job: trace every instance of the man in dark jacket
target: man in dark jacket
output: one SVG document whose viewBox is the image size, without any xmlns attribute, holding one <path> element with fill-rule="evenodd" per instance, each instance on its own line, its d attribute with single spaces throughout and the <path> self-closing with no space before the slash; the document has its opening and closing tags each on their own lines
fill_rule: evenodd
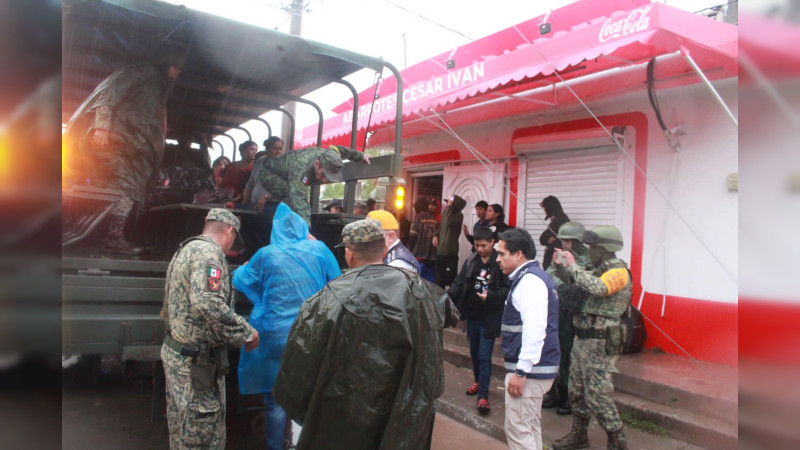
<svg viewBox="0 0 800 450">
<path fill-rule="evenodd" d="M 428 209 L 429 203 L 426 199 L 420 198 L 414 204 L 416 214 L 409 233 L 410 239 L 408 247 L 420 263 L 420 273 L 423 278 L 433 283 L 436 283 L 435 267 L 436 253 L 436 249 L 433 244 L 433 240 L 438 235 L 439 225 L 434 216 Z"/>
<path fill-rule="evenodd" d="M 474 384 L 465 390 L 467 395 L 478 395 L 477 409 L 484 415 L 490 411 L 488 397 L 492 366 L 492 353 L 495 340 L 500 334 L 504 302 L 508 294 L 510 286 L 508 278 L 502 273 L 497 262 L 497 252 L 493 249 L 494 243 L 492 231 L 485 227 L 478 227 L 473 231 L 475 253 L 467 259 L 448 294 L 458 307 L 467 324 L 467 334 L 470 346 L 470 352 L 473 366 Z"/>
<path fill-rule="evenodd" d="M 417 273 L 385 265 L 382 261 L 385 244 L 382 227 L 377 220 L 367 219 L 347 224 L 342 231 L 346 262 L 351 269 L 304 302 L 290 332 L 273 391 L 274 397 L 292 418 L 303 425 L 296 449 L 347 450 L 351 449 L 422 450 L 429 449 L 435 416 L 434 401 L 444 392 L 443 328 L 458 323 L 458 317 L 451 302 L 437 286 L 424 281 Z"/>
<path fill-rule="evenodd" d="M 437 248 L 436 271 L 436 281 L 439 286 L 443 288 L 451 285 L 457 274 L 459 246 L 458 241 L 460 235 L 463 222 L 463 216 L 462 212 L 467 202 L 461 197 L 454 195 L 451 201 L 447 202 L 447 206 L 443 213 L 438 236 L 434 239 L 433 243 Z"/>
</svg>

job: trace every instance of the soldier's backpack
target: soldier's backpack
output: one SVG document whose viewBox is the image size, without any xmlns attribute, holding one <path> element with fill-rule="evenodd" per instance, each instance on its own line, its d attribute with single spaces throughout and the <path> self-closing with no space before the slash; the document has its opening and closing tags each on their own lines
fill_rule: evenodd
<svg viewBox="0 0 800 450">
<path fill-rule="evenodd" d="M 626 312 L 621 317 L 620 325 L 622 342 L 621 353 L 637 353 L 641 351 L 647 338 L 647 333 L 644 322 L 643 316 L 639 310 L 632 305 L 628 305 Z"/>
</svg>

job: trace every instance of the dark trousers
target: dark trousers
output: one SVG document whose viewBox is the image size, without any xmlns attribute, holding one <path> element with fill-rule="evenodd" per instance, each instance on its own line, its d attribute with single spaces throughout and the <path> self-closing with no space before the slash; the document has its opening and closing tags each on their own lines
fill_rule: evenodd
<svg viewBox="0 0 800 450">
<path fill-rule="evenodd" d="M 470 348 L 470 352 L 473 366 L 474 380 L 479 384 L 478 397 L 488 399 L 489 387 L 492 368 L 492 355 L 495 339 L 485 337 L 485 322 L 482 320 L 467 319 L 467 334 Z"/>
<path fill-rule="evenodd" d="M 559 308 L 559 342 L 561 353 L 558 377 L 557 376 L 556 383 L 566 389 L 568 386 L 570 366 L 570 355 L 572 350 L 575 334 L 573 322 L 573 314 L 567 311 L 563 308 Z"/>
<path fill-rule="evenodd" d="M 418 260 L 420 264 L 420 275 L 425 279 L 432 283 L 436 283 L 436 270 L 435 272 L 436 265 L 435 261 L 425 260 Z"/>
<path fill-rule="evenodd" d="M 457 275 L 458 265 L 458 256 L 443 256 L 437 255 L 436 266 L 436 283 L 441 287 L 451 286 Z"/>
</svg>

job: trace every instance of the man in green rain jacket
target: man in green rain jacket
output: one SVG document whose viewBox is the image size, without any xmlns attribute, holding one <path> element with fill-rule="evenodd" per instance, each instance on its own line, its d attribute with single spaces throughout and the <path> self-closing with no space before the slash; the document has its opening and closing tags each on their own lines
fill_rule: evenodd
<svg viewBox="0 0 800 450">
<path fill-rule="evenodd" d="M 361 449 L 401 449 L 416 450 L 429 448 L 434 422 L 434 402 L 444 391 L 442 330 L 446 326 L 454 326 L 458 320 L 455 308 L 441 289 L 413 273 L 382 264 L 384 237 L 380 223 L 372 218 L 347 224 L 342 233 L 346 261 L 352 270 L 331 282 L 304 303 L 290 333 L 272 394 L 289 416 L 303 426 L 296 449 L 356 450 Z"/>
</svg>

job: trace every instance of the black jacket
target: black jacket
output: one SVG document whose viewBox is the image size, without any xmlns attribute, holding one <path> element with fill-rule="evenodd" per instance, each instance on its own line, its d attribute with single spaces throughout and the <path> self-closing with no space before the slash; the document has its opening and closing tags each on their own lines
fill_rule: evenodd
<svg viewBox="0 0 800 450">
<path fill-rule="evenodd" d="M 483 305 L 486 313 L 485 324 L 485 337 L 490 339 L 500 336 L 500 332 L 505 300 L 509 294 L 510 284 L 508 277 L 503 274 L 497 262 L 497 253 L 493 250 L 490 260 L 490 271 L 492 275 L 488 289 L 487 298 Z M 475 280 L 471 278 L 474 267 L 480 257 L 476 252 L 468 258 L 463 265 L 456 279 L 448 292 L 449 296 L 462 313 L 464 317 L 464 304 L 473 286 Z"/>
</svg>

